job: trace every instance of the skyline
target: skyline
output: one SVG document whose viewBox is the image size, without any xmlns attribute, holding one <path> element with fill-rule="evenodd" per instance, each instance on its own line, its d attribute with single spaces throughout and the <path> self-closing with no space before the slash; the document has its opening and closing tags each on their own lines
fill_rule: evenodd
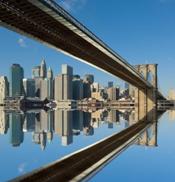
<svg viewBox="0 0 175 182">
<path fill-rule="evenodd" d="M 11 108 L 16 109 L 18 108 L 24 110 L 29 107 L 29 108 L 34 107 L 42 109 L 45 107 L 60 108 L 77 108 L 82 106 L 80 105 L 93 104 L 95 100 L 96 105 L 103 106 L 102 102 L 109 101 L 106 103 L 110 104 L 109 100 L 110 101 L 118 101 L 119 99 L 123 99 L 129 102 L 130 99 L 133 105 L 133 101 L 134 97 L 132 94 L 133 90 L 132 86 L 130 89 L 126 83 L 124 89 L 120 89 L 116 83 L 109 81 L 107 86 L 101 85 L 97 82 L 94 82 L 94 75 L 90 74 L 86 74 L 82 77 L 73 72 L 73 67 L 66 64 L 61 64 L 61 73 L 59 73 L 54 76 L 52 69 L 49 65 L 47 70 L 47 65 L 44 59 L 43 59 L 40 64 L 32 67 L 32 74 L 29 79 L 24 77 L 24 71 L 23 67 L 19 64 L 15 63 L 10 66 L 9 80 L 6 75 L 0 76 L 0 88 L 1 92 L 0 97 L 0 106 L 3 106 L 7 109 Z M 91 104 L 91 99 L 94 100 Z"/>
<path fill-rule="evenodd" d="M 161 89 L 166 96 L 168 94 L 168 90 L 175 87 L 169 78 L 173 77 L 173 71 L 175 55 L 172 48 L 175 43 L 175 40 L 173 34 L 175 27 L 173 20 L 175 16 L 173 9 L 175 5 L 174 1 L 161 1 L 157 0 L 153 1 L 146 1 L 142 2 L 136 1 L 129 3 L 123 2 L 119 0 L 117 2 L 113 0 L 111 3 L 98 3 L 98 0 L 94 2 L 85 1 L 87 2 L 80 8 L 70 9 L 69 12 L 91 30 L 114 50 L 127 60 L 130 64 L 159 63 L 158 70 L 159 84 Z M 30 68 L 31 63 L 44 57 L 51 65 L 54 69 L 53 72 L 58 72 L 59 65 L 64 64 L 64 63 L 74 67 L 76 73 L 79 71 L 81 76 L 86 73 L 90 73 L 95 75 L 97 81 L 101 82 L 101 78 L 106 82 L 120 79 L 109 75 L 78 61 L 77 61 L 61 53 L 41 44 L 10 31 L 2 28 L 0 31 L 1 33 L 1 60 L 3 60 L 3 69 L 0 69 L 1 74 L 4 74 L 6 68 L 8 63 L 14 62 L 19 60 L 20 64 L 24 67 Z M 25 76 L 29 75 L 31 69 L 28 69 Z M 94 7 L 98 4 L 99 8 L 96 12 Z M 7 55 L 7 51 L 8 50 L 12 53 Z M 92 11 L 86 11 L 86 9 L 91 9 Z M 103 14 L 104 10 L 108 13 Z M 100 21 L 103 17 L 104 21 Z"/>
</svg>

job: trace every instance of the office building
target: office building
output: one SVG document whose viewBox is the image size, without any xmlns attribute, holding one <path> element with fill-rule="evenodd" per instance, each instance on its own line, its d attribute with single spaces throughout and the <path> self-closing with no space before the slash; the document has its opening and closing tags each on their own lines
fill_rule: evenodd
<svg viewBox="0 0 175 182">
<path fill-rule="evenodd" d="M 46 78 L 42 80 L 40 80 L 40 99 L 43 100 L 47 98 L 48 100 L 49 96 L 49 87 L 48 89 L 49 85 L 49 80 Z"/>
<path fill-rule="evenodd" d="M 107 88 L 108 99 L 111 100 L 118 100 L 119 98 L 119 88 L 111 87 L 109 88 Z"/>
<path fill-rule="evenodd" d="M 83 82 L 83 98 L 90 98 L 91 96 L 91 84 L 86 82 Z"/>
<path fill-rule="evenodd" d="M 48 83 L 47 76 L 49 76 L 49 78 L 53 76 L 52 74 L 53 74 L 51 69 L 50 68 L 47 73 L 47 70 L 46 63 L 44 59 L 41 62 L 40 66 L 35 66 L 32 70 L 32 77 L 35 81 L 35 96 L 38 97 L 42 99 L 49 98 L 50 94 L 51 94 L 49 90 L 48 91 L 50 84 L 50 78 Z M 53 93 L 52 96 L 53 98 Z"/>
<path fill-rule="evenodd" d="M 0 105 L 3 104 L 4 104 L 4 99 L 8 96 L 9 92 L 9 84 L 7 79 L 8 78 L 4 76 L 0 76 Z"/>
<path fill-rule="evenodd" d="M 69 75 L 73 75 L 73 68 L 70 66 L 66 64 L 62 64 L 61 71 L 62 74 Z"/>
<path fill-rule="evenodd" d="M 24 72 L 22 67 L 18 64 L 13 64 L 10 69 L 10 95 L 11 97 L 15 97 L 22 96 L 23 94 L 23 81 L 22 81 L 24 77 Z"/>
<path fill-rule="evenodd" d="M 95 98 L 94 99 L 102 101 L 106 99 L 107 97 L 106 90 L 100 87 L 99 83 L 95 83 L 95 81 L 91 86 L 91 98 Z"/>
<path fill-rule="evenodd" d="M 114 85 L 112 81 L 109 81 L 108 84 L 108 88 L 115 86 Z"/>
<path fill-rule="evenodd" d="M 32 77 L 33 79 L 38 78 L 40 78 L 40 66 L 36 66 L 32 68 Z"/>
<path fill-rule="evenodd" d="M 26 97 L 35 97 L 35 80 L 33 79 L 25 79 L 27 78 L 23 79 L 23 83 L 24 93 Z"/>
<path fill-rule="evenodd" d="M 55 80 L 54 95 L 55 100 L 71 100 L 72 98 L 72 75 L 73 71 L 72 67 L 71 67 L 67 65 L 62 65 L 62 74 L 60 74 L 54 78 L 56 79 Z"/>
<path fill-rule="evenodd" d="M 72 76 L 68 75 L 65 75 L 61 74 L 55 77 L 55 85 L 54 94 L 55 96 L 54 95 L 55 100 L 68 100 L 72 99 Z"/>
<path fill-rule="evenodd" d="M 53 99 L 54 97 L 54 87 L 53 76 L 53 72 L 51 68 L 49 67 L 47 72 L 48 86 L 48 99 Z"/>
<path fill-rule="evenodd" d="M 73 78 L 72 82 L 73 92 L 73 99 L 75 100 L 79 100 L 83 99 L 83 82 L 80 77 L 79 75 L 74 75 Z"/>
<path fill-rule="evenodd" d="M 41 93 L 41 83 L 43 79 L 41 78 L 34 78 L 35 82 L 35 97 L 39 97 L 40 99 Z"/>
<path fill-rule="evenodd" d="M 45 61 L 44 58 L 41 62 L 40 69 L 40 78 L 46 78 L 47 76 L 47 70 Z"/>
<path fill-rule="evenodd" d="M 99 83 L 96 82 L 92 84 L 91 87 L 91 91 L 94 92 L 99 92 L 100 91 L 100 87 Z"/>
<path fill-rule="evenodd" d="M 83 81 L 86 83 L 93 84 L 94 80 L 94 75 L 90 74 L 86 74 L 84 77 Z"/>
<path fill-rule="evenodd" d="M 93 84 L 94 80 L 94 76 L 90 74 L 86 74 L 84 77 L 83 82 L 83 98 L 90 98 L 91 96 L 91 84 Z"/>
</svg>

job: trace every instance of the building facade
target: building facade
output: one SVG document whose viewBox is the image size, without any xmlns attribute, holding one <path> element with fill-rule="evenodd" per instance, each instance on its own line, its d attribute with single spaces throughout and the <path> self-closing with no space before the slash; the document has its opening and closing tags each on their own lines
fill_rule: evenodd
<svg viewBox="0 0 175 182">
<path fill-rule="evenodd" d="M 0 76 L 0 104 L 4 104 L 4 99 L 8 96 L 9 92 L 9 84 L 7 79 L 8 78 L 4 76 Z"/>
<path fill-rule="evenodd" d="M 23 91 L 23 84 L 24 72 L 22 67 L 18 64 L 13 64 L 10 69 L 10 95 L 11 97 L 15 97 L 22 96 L 24 94 Z"/>
<path fill-rule="evenodd" d="M 71 67 L 67 65 L 62 65 L 62 74 L 59 74 L 59 75 L 55 77 L 54 88 L 54 96 L 55 100 L 71 100 L 72 98 L 72 77 L 73 71 L 72 67 Z"/>
<path fill-rule="evenodd" d="M 79 75 L 74 75 L 72 83 L 73 91 L 73 99 L 75 100 L 79 100 L 83 99 L 83 82 L 80 77 Z"/>
<path fill-rule="evenodd" d="M 26 97 L 35 97 L 35 80 L 33 79 L 25 79 L 27 78 L 23 79 L 23 83 L 24 93 Z"/>
<path fill-rule="evenodd" d="M 109 88 L 107 88 L 108 99 L 111 100 L 118 100 L 119 98 L 119 88 L 111 87 Z"/>
</svg>

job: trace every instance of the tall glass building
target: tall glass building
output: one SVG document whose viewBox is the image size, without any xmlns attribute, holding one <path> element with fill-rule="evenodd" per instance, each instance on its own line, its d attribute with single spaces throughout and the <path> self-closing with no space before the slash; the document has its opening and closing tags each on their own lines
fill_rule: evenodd
<svg viewBox="0 0 175 182">
<path fill-rule="evenodd" d="M 22 67 L 18 64 L 13 64 L 10 68 L 10 96 L 13 97 L 19 96 L 23 95 L 23 85 L 24 71 Z"/>
</svg>

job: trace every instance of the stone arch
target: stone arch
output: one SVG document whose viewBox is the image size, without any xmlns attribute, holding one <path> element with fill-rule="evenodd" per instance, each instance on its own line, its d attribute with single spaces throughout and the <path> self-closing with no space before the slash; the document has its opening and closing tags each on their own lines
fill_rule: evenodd
<svg viewBox="0 0 175 182">
<path fill-rule="evenodd" d="M 145 76 L 143 71 L 141 69 L 140 75 L 141 73 L 142 78 L 146 79 L 145 78 Z"/>
<path fill-rule="evenodd" d="M 141 75 L 145 80 L 149 81 L 151 85 L 155 88 L 157 88 L 157 64 L 145 64 L 143 65 L 136 65 L 135 67 L 136 69 Z"/>
<path fill-rule="evenodd" d="M 154 77 L 153 73 L 149 70 L 147 74 L 147 81 L 152 84 L 154 79 Z"/>
</svg>

